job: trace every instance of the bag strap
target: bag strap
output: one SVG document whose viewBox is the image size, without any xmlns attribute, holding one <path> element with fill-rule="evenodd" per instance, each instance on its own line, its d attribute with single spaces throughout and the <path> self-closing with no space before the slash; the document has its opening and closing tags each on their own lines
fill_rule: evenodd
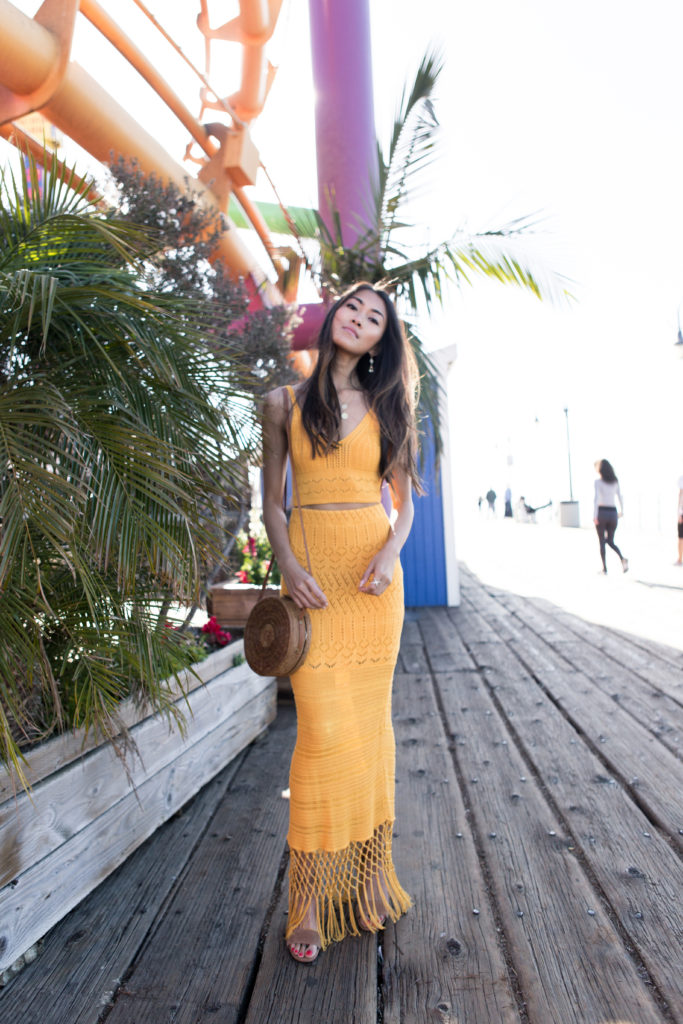
<svg viewBox="0 0 683 1024">
<path fill-rule="evenodd" d="M 285 415 L 285 425 L 287 437 L 289 458 L 290 462 L 294 495 L 299 514 L 301 529 L 309 575 L 313 576 L 309 550 L 306 537 L 302 509 L 299 497 L 298 487 L 292 454 L 290 419 L 290 412 L 292 412 L 295 399 L 293 391 L 288 385 L 283 391 L 283 403 Z M 262 586 L 261 597 L 265 591 L 273 563 L 276 559 L 272 556 Z M 292 405 L 287 404 L 287 393 L 291 391 Z M 286 487 L 283 496 L 283 506 L 286 511 Z"/>
<path fill-rule="evenodd" d="M 304 522 L 297 481 L 292 454 L 291 429 L 290 420 L 290 410 L 293 416 L 293 408 L 295 400 L 293 389 L 287 386 L 287 391 L 291 390 L 292 406 L 288 408 L 286 397 L 283 394 L 283 402 L 285 409 L 287 438 L 294 496 L 299 513 L 300 522 L 309 575 L 313 575 L 311 564 L 310 555 L 305 532 Z"/>
</svg>

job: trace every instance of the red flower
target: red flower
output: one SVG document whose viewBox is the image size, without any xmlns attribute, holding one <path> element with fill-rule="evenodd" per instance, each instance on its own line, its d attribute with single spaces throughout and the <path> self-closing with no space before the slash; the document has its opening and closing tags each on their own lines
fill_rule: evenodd
<svg viewBox="0 0 683 1024">
<path fill-rule="evenodd" d="M 220 647 L 224 647 L 232 641 L 232 637 L 230 633 L 223 630 L 215 616 L 211 616 L 209 620 L 201 627 L 201 631 L 207 636 L 207 640 L 210 644 L 214 644 Z"/>
<path fill-rule="evenodd" d="M 245 584 L 249 582 L 247 570 L 239 570 L 235 573 L 237 577 L 241 583 Z"/>
<path fill-rule="evenodd" d="M 216 616 L 212 616 L 201 628 L 203 633 L 209 633 L 217 635 L 222 631 L 220 625 L 215 617 Z"/>
</svg>

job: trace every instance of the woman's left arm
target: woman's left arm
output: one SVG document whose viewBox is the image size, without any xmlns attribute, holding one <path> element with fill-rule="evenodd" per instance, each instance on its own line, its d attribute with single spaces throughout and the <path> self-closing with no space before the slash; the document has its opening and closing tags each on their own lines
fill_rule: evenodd
<svg viewBox="0 0 683 1024">
<path fill-rule="evenodd" d="M 391 485 L 394 499 L 394 507 L 397 513 L 389 532 L 388 540 L 372 559 L 365 571 L 358 588 L 365 593 L 377 596 L 384 592 L 391 583 L 399 554 L 408 537 L 413 522 L 414 512 L 411 481 L 408 473 L 398 469 L 394 474 Z"/>
</svg>

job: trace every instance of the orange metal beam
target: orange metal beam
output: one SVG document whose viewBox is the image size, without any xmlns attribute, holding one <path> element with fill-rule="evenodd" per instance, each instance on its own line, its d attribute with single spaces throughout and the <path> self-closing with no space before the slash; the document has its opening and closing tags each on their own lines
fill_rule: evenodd
<svg viewBox="0 0 683 1024">
<path fill-rule="evenodd" d="M 29 67 L 23 66 L 15 58 L 9 57 L 6 71 L 17 85 L 13 88 L 3 81 L 0 85 L 0 124 L 39 109 L 48 101 L 57 89 L 67 69 L 76 13 L 78 8 L 78 0 L 44 0 L 31 23 L 47 31 L 51 38 L 50 52 L 39 62 Z M 5 28 L 8 49 L 22 32 L 22 14 L 14 9 L 15 17 L 9 10 Z"/>
<path fill-rule="evenodd" d="M 95 0 L 80 0 L 80 12 L 99 30 L 138 72 L 158 94 L 186 128 L 208 157 L 212 157 L 217 151 L 217 147 L 191 112 L 182 102 L 169 85 L 140 50 Z M 243 187 L 235 187 L 234 192 L 247 217 L 259 236 L 272 261 L 275 251 L 275 247 L 264 219 L 254 204 L 245 193 Z"/>
<path fill-rule="evenodd" d="M 95 0 L 80 0 L 80 9 L 82 14 L 102 33 L 159 95 L 178 118 L 195 140 L 209 157 L 213 156 L 217 148 L 207 136 L 202 126 L 171 88 L 168 83 L 133 42 Z"/>
<path fill-rule="evenodd" d="M 240 0 L 240 16 L 213 30 L 204 9 L 197 19 L 198 26 L 206 38 L 238 42 L 243 46 L 242 76 L 240 89 L 228 101 L 241 119 L 251 121 L 262 111 L 272 78 L 273 70 L 266 59 L 264 51 L 265 44 L 272 36 L 283 0 Z"/>
<path fill-rule="evenodd" d="M 171 157 L 159 142 L 151 136 L 93 79 L 73 61 L 68 66 L 61 85 L 42 111 L 47 118 L 100 161 L 107 164 L 121 156 L 125 159 L 136 158 L 145 173 L 154 173 L 162 180 L 174 182 L 181 189 L 187 188 L 187 170 Z M 19 94 L 44 79 L 45 70 L 56 57 L 55 41 L 51 32 L 20 13 L 6 0 L 0 0 L 0 79 L 7 88 Z M 217 254 L 234 275 L 251 279 L 263 295 L 266 304 L 280 304 L 283 298 L 269 281 L 253 255 L 226 218 L 226 230 L 221 237 Z M 191 185 L 210 207 L 217 207 L 213 192 L 194 178 Z M 35 69 L 29 75 L 27 68 Z"/>
</svg>

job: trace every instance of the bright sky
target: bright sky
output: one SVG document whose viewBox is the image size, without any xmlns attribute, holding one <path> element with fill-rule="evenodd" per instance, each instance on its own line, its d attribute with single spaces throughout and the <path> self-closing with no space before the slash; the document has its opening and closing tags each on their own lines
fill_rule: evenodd
<svg viewBox="0 0 683 1024">
<path fill-rule="evenodd" d="M 442 241 L 459 227 L 485 230 L 526 214 L 541 213 L 545 228 L 535 248 L 575 282 L 573 307 L 554 306 L 485 282 L 450 294 L 446 311 L 421 327 L 433 348 L 455 342 L 459 352 L 453 379 L 454 459 L 460 500 L 464 508 L 491 485 L 501 495 L 507 483 L 534 503 L 569 498 L 564 407 L 569 409 L 574 496 L 580 499 L 582 522 L 589 521 L 594 459 L 608 457 L 621 479 L 631 524 L 673 533 L 677 478 L 683 471 L 683 365 L 674 348 L 683 293 L 683 208 L 681 184 L 680 41 L 683 36 L 683 6 L 667 0 L 576 0 L 570 7 L 541 0 L 452 0 L 371 0 L 376 120 L 380 136 L 387 132 L 403 85 L 430 44 L 440 44 L 446 63 L 438 91 L 442 151 L 413 210 L 416 244 Z M 316 203 L 314 127 L 306 0 L 286 0 L 269 56 L 280 68 L 264 113 L 252 129 L 258 147 L 286 202 L 310 206 Z M 95 75 L 182 159 L 187 133 L 80 17 L 73 56 Z M 130 0 L 100 0 L 146 52 L 158 54 L 158 63 L 192 110 L 198 110 L 196 82 L 148 26 Z M 150 7 L 202 68 L 203 42 L 194 25 L 195 3 L 150 0 Z M 225 44 L 225 76 L 217 65 L 212 76 L 228 94 L 238 83 L 238 53 Z M 238 4 L 214 0 L 214 23 L 232 17 Z M 32 15 L 39 3 L 15 0 L 16 5 Z M 256 197 L 273 199 L 265 183 L 257 185 Z"/>
</svg>

